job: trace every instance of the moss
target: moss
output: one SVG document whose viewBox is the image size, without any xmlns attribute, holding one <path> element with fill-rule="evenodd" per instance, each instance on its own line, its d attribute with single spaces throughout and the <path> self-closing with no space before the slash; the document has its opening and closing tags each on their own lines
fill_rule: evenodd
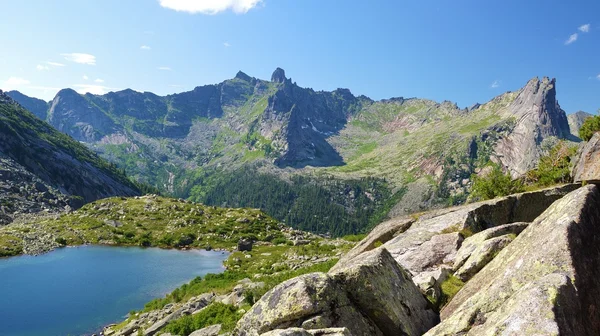
<svg viewBox="0 0 600 336">
<path fill-rule="evenodd" d="M 452 299 L 460 290 L 465 284 L 465 283 L 458 278 L 451 274 L 441 285 L 441 290 L 440 307 L 444 306 L 452 300 Z"/>
</svg>

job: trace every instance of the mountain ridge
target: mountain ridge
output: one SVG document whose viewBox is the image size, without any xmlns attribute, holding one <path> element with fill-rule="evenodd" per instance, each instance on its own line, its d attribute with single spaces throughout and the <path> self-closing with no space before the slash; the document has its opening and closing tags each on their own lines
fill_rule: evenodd
<svg viewBox="0 0 600 336">
<path fill-rule="evenodd" d="M 273 205 L 272 197 L 286 198 L 286 186 L 279 182 L 308 181 L 319 189 L 314 202 L 325 203 L 338 199 L 332 206 L 343 209 L 345 222 L 357 217 L 358 201 L 364 195 L 369 215 L 394 208 L 395 216 L 423 210 L 442 203 L 461 204 L 469 194 L 471 175 L 478 172 L 491 162 L 496 162 L 517 177 L 532 169 L 548 146 L 560 139 L 576 140 L 569 132 L 566 114 L 556 100 L 556 80 L 533 78 L 521 89 L 499 95 L 489 102 L 461 109 L 454 102 L 398 97 L 376 101 L 364 96 L 355 96 L 347 89 L 320 91 L 298 86 L 278 67 L 269 81 L 258 79 L 239 71 L 234 78 L 212 85 L 199 86 L 190 91 L 164 96 L 130 90 L 124 90 L 99 96 L 90 94 L 80 95 L 71 90 L 61 91 L 52 102 L 47 115 L 50 123 L 116 164 L 140 181 L 154 185 L 173 195 L 209 203 L 218 199 L 220 206 L 246 206 L 262 208 L 271 214 L 280 213 L 279 220 L 299 205 Z M 240 189 L 224 198 L 219 196 L 220 190 L 229 190 L 225 182 L 248 181 L 247 172 L 265 176 L 247 193 Z M 308 221 L 310 226 L 301 229 L 325 232 L 333 219 L 321 218 L 313 219 L 301 218 L 291 226 Z M 352 190 L 370 180 L 377 190 L 360 187 L 360 197 Z M 365 226 L 364 222 L 347 225 L 353 227 Z M 291 193 L 300 187 L 293 182 Z M 265 209 L 270 203 L 275 209 Z M 397 207 L 388 203 L 397 201 Z"/>
<path fill-rule="evenodd" d="M 10 97 L 0 91 L 0 155 L 2 159 L 2 184 L 7 193 L 3 194 L 2 210 L 4 214 L 12 215 L 22 212 L 35 212 L 40 210 L 40 205 L 44 209 L 70 207 L 76 208 L 87 202 L 111 196 L 132 196 L 139 195 L 140 191 L 116 166 L 102 159 L 83 145 L 55 129 L 26 110 Z"/>
</svg>

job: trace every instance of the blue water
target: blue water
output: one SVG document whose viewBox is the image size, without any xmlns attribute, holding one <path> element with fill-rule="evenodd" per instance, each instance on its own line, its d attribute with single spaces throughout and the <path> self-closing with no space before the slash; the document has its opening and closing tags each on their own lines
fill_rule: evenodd
<svg viewBox="0 0 600 336">
<path fill-rule="evenodd" d="M 90 246 L 83 246 L 74 248 L 63 248 L 41 256 L 22 256 L 4 259 L 0 259 L 0 336 L 49 336 L 80 335 L 98 331 L 102 326 L 122 320 L 129 311 L 141 309 L 146 302 L 162 296 L 197 276 L 209 273 L 219 273 L 223 271 L 222 263 L 228 255 L 219 252 L 170 250 Z"/>
</svg>

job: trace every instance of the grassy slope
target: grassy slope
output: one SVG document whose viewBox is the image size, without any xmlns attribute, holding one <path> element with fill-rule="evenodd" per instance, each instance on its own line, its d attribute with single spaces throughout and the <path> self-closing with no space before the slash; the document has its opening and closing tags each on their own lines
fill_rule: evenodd
<svg viewBox="0 0 600 336">
<path fill-rule="evenodd" d="M 213 207 L 167 198 L 151 196 L 133 198 L 113 198 L 101 200 L 88 204 L 75 212 L 63 215 L 56 219 L 44 219 L 38 222 L 0 227 L 0 256 L 15 255 L 23 252 L 23 238 L 35 231 L 40 235 L 51 235 L 54 241 L 64 245 L 97 244 L 141 246 L 156 246 L 168 248 L 177 247 L 217 248 L 232 249 L 241 237 L 249 237 L 261 241 L 276 239 L 283 237 L 279 230 L 280 224 L 260 211 L 253 209 L 230 209 Z M 111 220 L 118 222 L 116 228 Z"/>
</svg>

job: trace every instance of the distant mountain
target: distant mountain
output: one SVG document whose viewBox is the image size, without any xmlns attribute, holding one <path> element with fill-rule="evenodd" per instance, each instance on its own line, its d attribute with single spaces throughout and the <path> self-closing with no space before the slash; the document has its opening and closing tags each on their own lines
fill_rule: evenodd
<svg viewBox="0 0 600 336">
<path fill-rule="evenodd" d="M 77 207 L 87 202 L 111 196 L 132 196 L 140 193 L 137 187 L 113 164 L 99 157 L 83 145 L 55 129 L 29 112 L 7 95 L 0 91 L 0 185 L 4 190 L 1 197 L 2 214 L 8 215 L 20 212 L 34 212 L 46 209 L 62 208 L 67 205 Z"/>
<path fill-rule="evenodd" d="M 301 229 L 340 234 L 357 231 L 373 223 L 389 212 L 396 215 L 418 211 L 440 204 L 459 204 L 465 200 L 470 190 L 470 176 L 492 161 L 500 164 L 515 176 L 523 175 L 535 166 L 543 150 L 558 139 L 575 139 L 570 132 L 566 114 L 557 103 L 555 80 L 534 78 L 518 91 L 505 93 L 484 104 L 461 110 L 455 103 L 402 97 L 376 101 L 364 96 L 355 96 L 347 88 L 328 92 L 299 87 L 278 67 L 269 81 L 256 79 L 240 71 L 234 78 L 218 84 L 198 87 L 191 91 L 165 96 L 127 90 L 100 95 L 80 95 L 69 89 L 61 90 L 49 105 L 46 118 L 51 125 L 79 140 L 141 181 L 155 185 L 168 193 L 215 205 L 236 207 L 245 206 L 261 208 L 280 220 Z"/>
<path fill-rule="evenodd" d="M 9 91 L 4 93 L 16 101 L 26 109 L 42 120 L 46 120 L 49 107 L 49 103 L 43 100 L 37 98 L 29 97 L 23 94 L 18 91 Z"/>
<path fill-rule="evenodd" d="M 581 111 L 578 111 L 578 112 L 568 115 L 568 120 L 571 133 L 576 136 L 579 136 L 579 131 L 581 128 L 586 119 L 587 119 L 594 116 L 593 115 L 589 113 Z"/>
</svg>

